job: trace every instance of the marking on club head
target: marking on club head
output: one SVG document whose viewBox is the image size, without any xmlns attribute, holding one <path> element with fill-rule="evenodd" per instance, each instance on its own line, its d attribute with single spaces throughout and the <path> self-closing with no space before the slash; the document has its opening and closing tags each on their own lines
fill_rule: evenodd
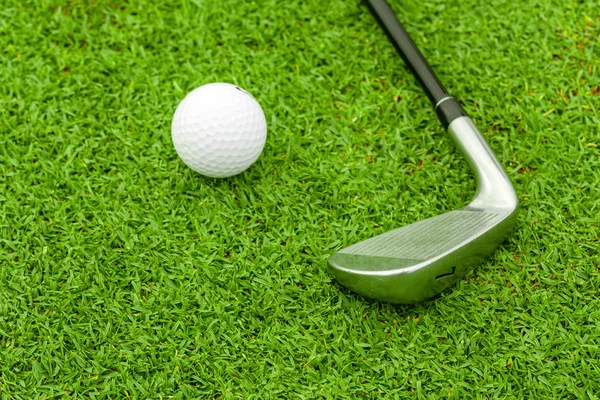
<svg viewBox="0 0 600 400">
<path fill-rule="evenodd" d="M 444 274 L 437 275 L 435 279 L 438 280 L 442 278 L 454 275 L 456 270 L 456 266 L 453 266 L 451 272 Z"/>
</svg>

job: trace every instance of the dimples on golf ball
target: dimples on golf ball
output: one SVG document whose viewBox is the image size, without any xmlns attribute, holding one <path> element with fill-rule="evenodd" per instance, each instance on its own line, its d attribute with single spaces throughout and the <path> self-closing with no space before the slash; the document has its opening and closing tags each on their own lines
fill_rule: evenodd
<svg viewBox="0 0 600 400">
<path fill-rule="evenodd" d="M 251 95 L 234 85 L 223 83 L 213 83 L 199 87 L 187 95 L 178 106 L 172 121 L 172 139 L 176 150 L 181 159 L 193 170 L 205 176 L 218 178 L 232 176 L 242 172 L 251 166 L 260 155 L 265 144 L 267 131 L 265 116 L 259 104 Z"/>
</svg>

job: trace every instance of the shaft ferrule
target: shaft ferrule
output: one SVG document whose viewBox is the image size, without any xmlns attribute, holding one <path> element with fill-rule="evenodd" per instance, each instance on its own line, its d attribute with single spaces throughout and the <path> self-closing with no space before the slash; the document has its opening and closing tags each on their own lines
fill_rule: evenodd
<svg viewBox="0 0 600 400">
<path fill-rule="evenodd" d="M 467 116 L 466 112 L 462 108 L 458 102 L 453 98 L 453 97 L 449 96 L 439 101 L 436 105 L 435 110 L 439 119 L 446 130 L 452 122 L 458 118 L 462 117 Z"/>
</svg>

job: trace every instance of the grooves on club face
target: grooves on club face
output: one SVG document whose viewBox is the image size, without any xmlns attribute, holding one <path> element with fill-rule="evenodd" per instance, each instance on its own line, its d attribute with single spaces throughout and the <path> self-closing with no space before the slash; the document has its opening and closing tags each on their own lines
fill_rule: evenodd
<svg viewBox="0 0 600 400">
<path fill-rule="evenodd" d="M 330 257 L 329 264 L 332 275 L 343 285 L 364 296 L 385 302 L 406 304 L 415 303 L 431 298 L 463 278 L 470 270 L 491 255 L 504 240 L 514 225 L 518 208 L 518 200 L 511 182 L 478 130 L 468 117 L 461 117 L 450 124 L 449 132 L 474 171 L 477 183 L 477 192 L 474 198 L 466 207 L 440 215 L 385 233 L 348 247 Z"/>
</svg>

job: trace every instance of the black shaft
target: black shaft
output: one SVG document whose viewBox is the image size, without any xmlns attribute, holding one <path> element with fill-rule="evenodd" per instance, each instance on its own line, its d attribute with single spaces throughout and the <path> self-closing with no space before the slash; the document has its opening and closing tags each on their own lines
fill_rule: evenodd
<svg viewBox="0 0 600 400">
<path fill-rule="evenodd" d="M 385 0 L 366 0 L 372 12 L 403 59 L 428 96 L 445 128 L 456 118 L 466 115 L 458 103 L 450 96 L 429 65 L 414 42 L 404 28 L 390 7 Z"/>
</svg>

